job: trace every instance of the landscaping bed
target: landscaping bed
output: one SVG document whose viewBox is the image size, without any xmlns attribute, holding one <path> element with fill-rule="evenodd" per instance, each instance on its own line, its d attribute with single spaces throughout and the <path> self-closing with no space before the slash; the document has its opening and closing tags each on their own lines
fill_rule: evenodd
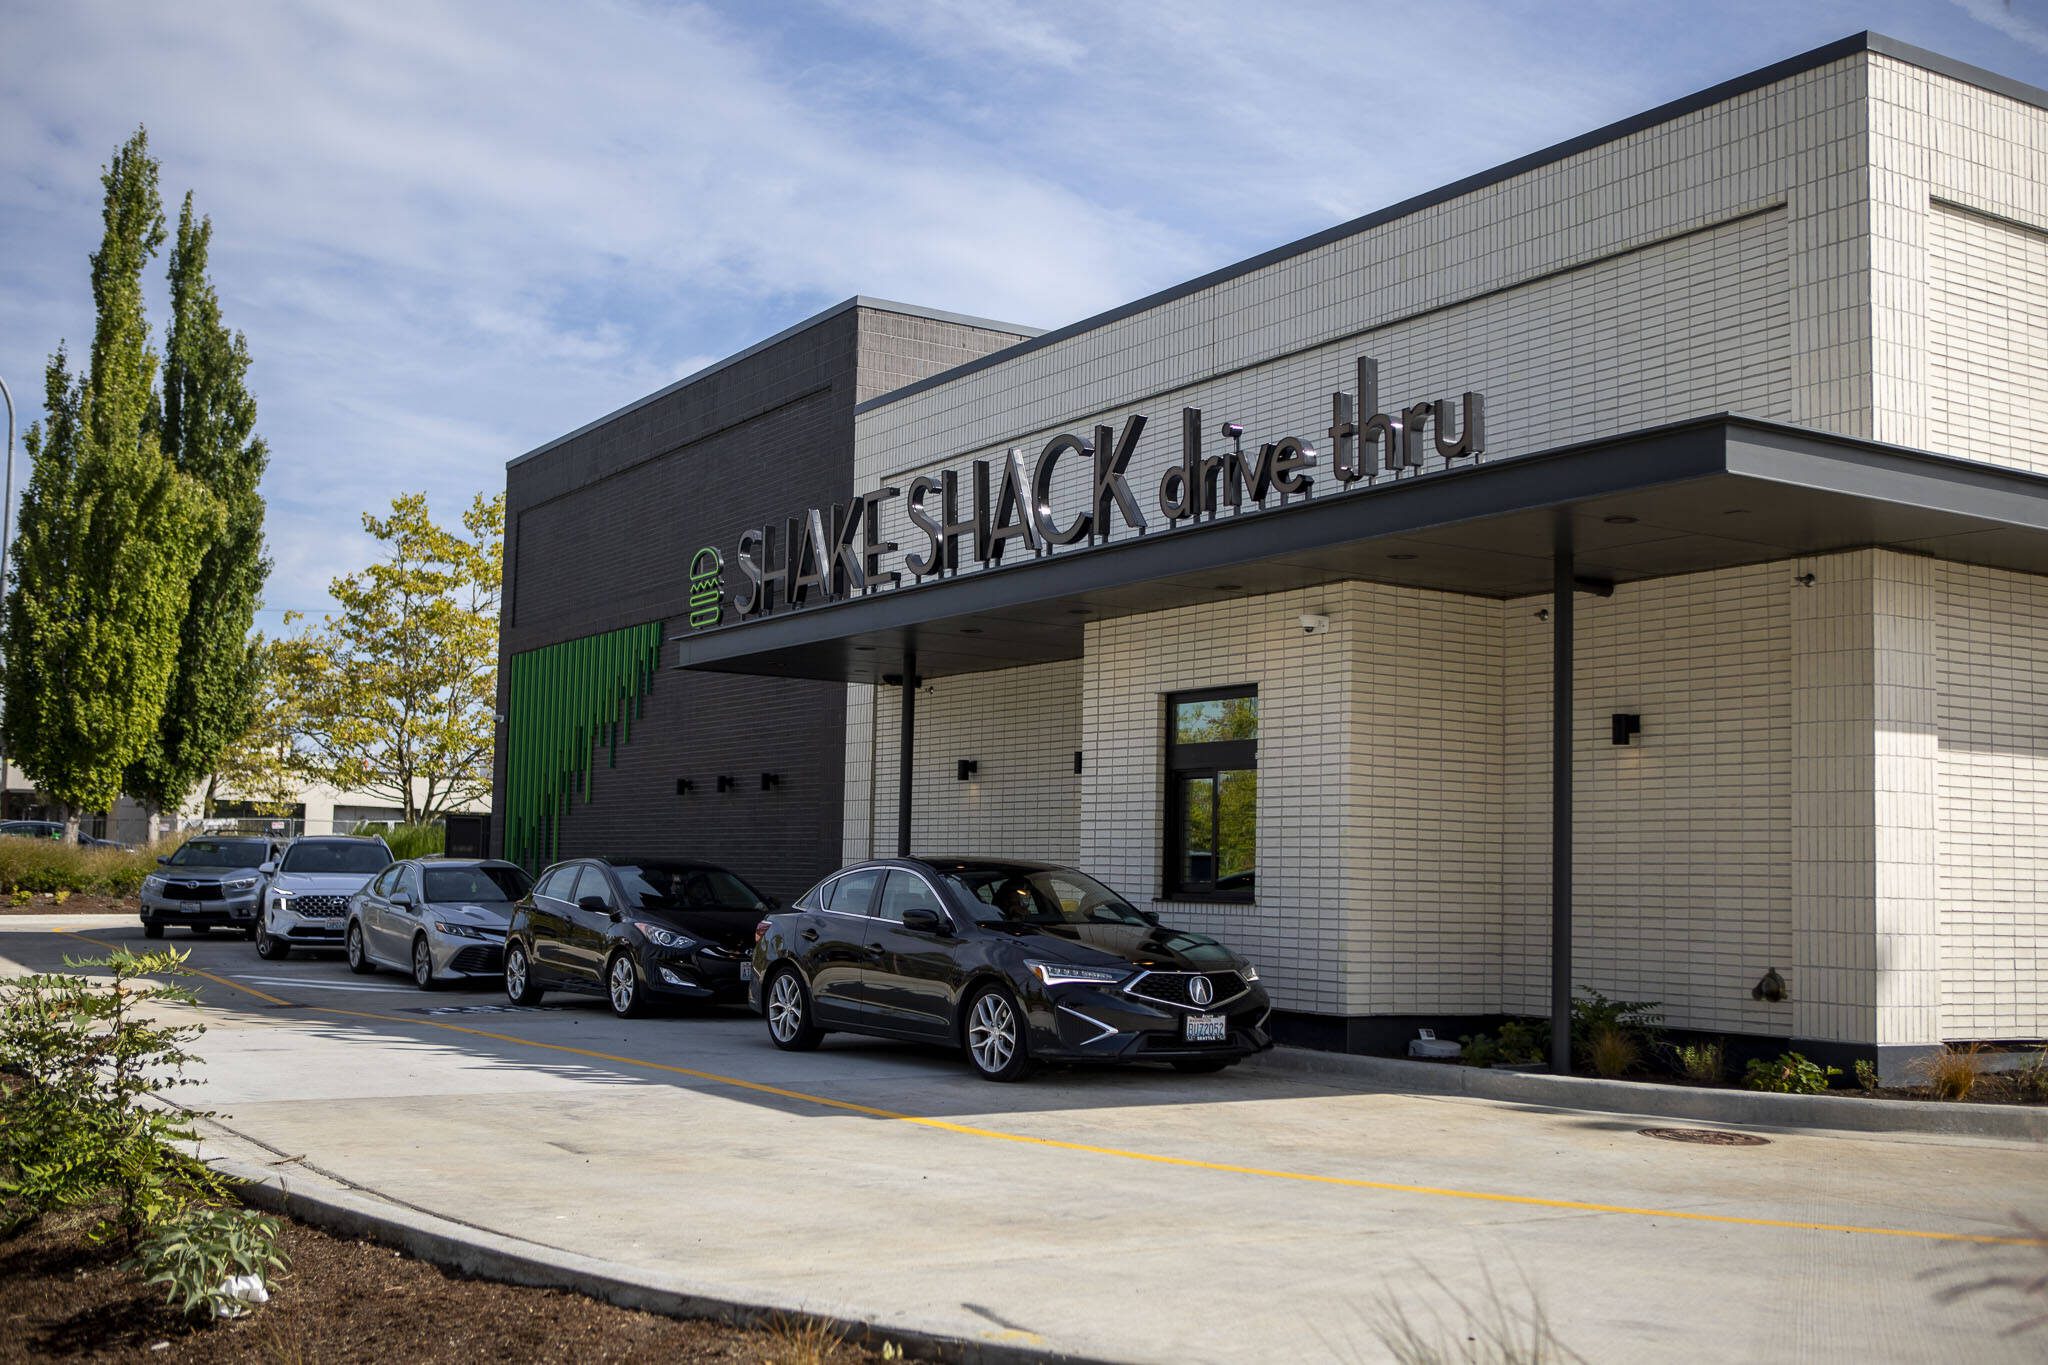
<svg viewBox="0 0 2048 1365">
<path fill-rule="evenodd" d="M 119 1269 L 120 1252 L 87 1244 L 88 1216 L 52 1215 L 30 1230 L 0 1242 L 0 1361 L 56 1358 L 85 1361 L 447 1362 L 553 1360 L 665 1360 L 756 1362 L 862 1362 L 881 1358 L 862 1349 L 832 1342 L 828 1333 L 806 1323 L 749 1329 L 624 1309 L 567 1291 L 514 1286 L 463 1277 L 373 1243 L 340 1238 L 285 1220 L 279 1241 L 290 1267 L 271 1281 L 272 1302 L 246 1318 L 208 1323 L 184 1318 L 134 1272 Z"/>
<path fill-rule="evenodd" d="M 97 914 L 119 914 L 139 916 L 139 902 L 134 895 L 72 892 L 59 901 L 54 893 L 20 893 L 28 898 L 20 901 L 17 895 L 0 896 L 0 915 Z"/>
</svg>

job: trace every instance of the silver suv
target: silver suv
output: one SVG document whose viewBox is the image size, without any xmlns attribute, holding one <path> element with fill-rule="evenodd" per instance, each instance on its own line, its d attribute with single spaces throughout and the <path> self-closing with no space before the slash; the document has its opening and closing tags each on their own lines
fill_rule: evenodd
<svg viewBox="0 0 2048 1365">
<path fill-rule="evenodd" d="M 158 858 L 159 869 L 144 878 L 140 890 L 140 918 L 147 938 L 162 938 L 166 925 L 184 926 L 202 935 L 214 927 L 235 928 L 252 937 L 263 890 L 262 866 L 277 855 L 267 838 L 196 836 L 187 840 L 174 854 Z"/>
<path fill-rule="evenodd" d="M 257 954 L 268 961 L 286 958 L 294 947 L 341 949 L 350 898 L 394 861 L 388 847 L 380 837 L 310 836 L 292 840 L 276 862 L 263 865 L 269 878 L 255 932 Z"/>
</svg>

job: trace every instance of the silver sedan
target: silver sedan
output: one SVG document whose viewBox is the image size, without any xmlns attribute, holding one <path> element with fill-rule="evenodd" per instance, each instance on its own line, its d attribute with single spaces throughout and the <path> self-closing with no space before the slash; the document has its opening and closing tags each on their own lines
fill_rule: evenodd
<svg viewBox="0 0 2048 1365">
<path fill-rule="evenodd" d="M 430 857 L 396 862 L 350 899 L 344 940 L 350 969 L 364 975 L 383 967 L 407 972 L 420 989 L 432 989 L 444 982 L 469 978 L 497 978 L 501 973 L 506 929 L 514 903 L 527 892 L 531 880 L 518 865 L 498 860 Z"/>
</svg>

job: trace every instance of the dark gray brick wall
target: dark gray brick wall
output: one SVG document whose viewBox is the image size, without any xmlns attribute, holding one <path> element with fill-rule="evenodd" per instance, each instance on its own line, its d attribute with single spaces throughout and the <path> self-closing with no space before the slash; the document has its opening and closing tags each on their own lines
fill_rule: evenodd
<svg viewBox="0 0 2048 1365">
<path fill-rule="evenodd" d="M 660 618 L 671 638 L 686 629 L 688 561 L 705 544 L 729 554 L 741 531 L 851 494 L 853 408 L 855 403 L 1016 341 L 1012 334 L 862 307 L 846 309 L 686 386 L 639 405 L 509 467 L 499 710 L 508 710 L 505 661 L 514 653 Z M 614 769 L 598 766 L 592 800 L 574 800 L 562 825 L 562 856 L 609 853 L 698 857 L 730 866 L 769 894 L 789 899 L 839 862 L 843 798 L 844 688 L 836 684 L 681 672 L 667 648 L 651 692 Z M 501 729 L 495 773 L 502 785 L 506 760 Z M 716 791 L 720 775 L 736 778 L 734 791 Z M 780 778 L 774 790 L 761 790 L 763 772 Z M 687 796 L 675 794 L 679 777 L 694 784 Z M 494 847 L 502 847 L 502 824 L 494 820 Z"/>
</svg>

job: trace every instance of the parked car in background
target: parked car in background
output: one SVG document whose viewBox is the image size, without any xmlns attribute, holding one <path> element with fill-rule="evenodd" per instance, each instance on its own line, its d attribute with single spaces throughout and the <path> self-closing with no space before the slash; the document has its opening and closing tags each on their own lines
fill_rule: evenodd
<svg viewBox="0 0 2048 1365">
<path fill-rule="evenodd" d="M 349 899 L 394 860 L 382 838 L 346 836 L 302 836 L 289 842 L 276 862 L 263 865 L 268 878 L 254 936 L 259 956 L 269 961 L 287 958 L 293 948 L 341 948 Z"/>
<path fill-rule="evenodd" d="M 173 854 L 157 858 L 159 870 L 144 877 L 139 891 L 140 917 L 146 938 L 161 938 L 168 926 L 185 927 L 200 935 L 215 927 L 234 928 L 253 938 L 262 897 L 263 865 L 276 856 L 276 849 L 267 839 L 197 836 L 186 840 Z"/>
<path fill-rule="evenodd" d="M 12 820 L 0 822 L 0 837 L 20 837 L 51 840 L 60 842 L 64 840 L 65 825 L 61 822 L 38 820 Z M 127 849 L 131 846 L 87 834 L 81 831 L 74 842 L 83 847 Z"/>
<path fill-rule="evenodd" d="M 1253 965 L 1210 937 L 1170 928 L 1081 872 L 1044 863 L 977 859 L 890 859 L 858 864 L 835 874 L 762 923 L 750 966 L 750 1004 L 765 1015 L 773 1043 L 787 1050 L 810 1049 L 826 1031 L 841 1030 L 958 1046 L 981 1077 L 996 1081 L 1020 1080 L 1042 1062 L 1166 1062 L 1183 1071 L 1216 1071 L 1272 1044 L 1265 1027 L 1271 1004 Z"/>
<path fill-rule="evenodd" d="M 395 862 L 350 899 L 345 932 L 345 951 L 351 971 L 365 975 L 381 967 L 408 971 L 417 987 L 426 991 L 453 979 L 498 976 L 503 966 L 503 948 L 514 905 L 531 889 L 532 879 L 517 865 L 500 860 L 431 858 Z"/>
<path fill-rule="evenodd" d="M 574 859 L 547 868 L 513 913 L 505 945 L 504 974 L 508 996 L 517 1004 L 535 1004 L 547 988 L 602 993 L 620 1017 L 640 1015 L 655 1001 L 741 1003 L 747 991 L 740 974 L 761 916 L 775 906 L 734 873 L 707 863 L 662 859 Z"/>
</svg>

